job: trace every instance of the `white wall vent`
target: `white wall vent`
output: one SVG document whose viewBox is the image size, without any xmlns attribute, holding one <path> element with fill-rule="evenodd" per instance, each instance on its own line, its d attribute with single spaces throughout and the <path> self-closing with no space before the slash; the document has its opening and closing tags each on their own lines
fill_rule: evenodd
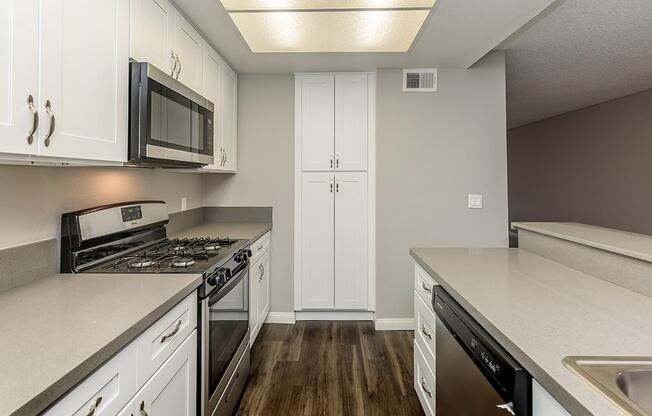
<svg viewBox="0 0 652 416">
<path fill-rule="evenodd" d="M 425 69 L 403 69 L 403 91 L 429 92 L 433 92 L 437 91 L 437 68 L 427 68 Z"/>
</svg>

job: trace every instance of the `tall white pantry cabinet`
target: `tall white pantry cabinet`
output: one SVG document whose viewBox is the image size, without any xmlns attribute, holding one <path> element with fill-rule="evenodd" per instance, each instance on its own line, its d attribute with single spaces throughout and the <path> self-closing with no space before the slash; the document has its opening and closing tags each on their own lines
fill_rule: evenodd
<svg viewBox="0 0 652 416">
<path fill-rule="evenodd" d="M 295 80 L 295 274 L 295 309 L 302 312 L 319 311 L 355 312 L 375 310 L 375 286 L 373 276 L 373 188 L 373 147 L 375 96 L 375 73 L 330 73 L 326 74 L 297 74 Z"/>
</svg>

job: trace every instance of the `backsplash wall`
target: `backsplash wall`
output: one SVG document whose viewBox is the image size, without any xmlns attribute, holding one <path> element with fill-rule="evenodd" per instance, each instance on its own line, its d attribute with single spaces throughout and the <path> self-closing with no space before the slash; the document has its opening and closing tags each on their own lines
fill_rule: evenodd
<svg viewBox="0 0 652 416">
<path fill-rule="evenodd" d="M 0 166 L 0 249 L 40 240 L 59 237 L 60 229 L 60 215 L 64 212 L 115 202 L 145 199 L 158 199 L 167 201 L 169 212 L 181 211 L 181 197 L 188 197 L 187 209 L 201 207 L 201 174 L 147 169 L 112 167 L 103 168 L 75 167 Z"/>
<path fill-rule="evenodd" d="M 511 221 L 572 221 L 652 235 L 652 126 L 652 89 L 643 92 L 582 109 L 513 129 L 508 131 L 509 212 Z"/>
</svg>

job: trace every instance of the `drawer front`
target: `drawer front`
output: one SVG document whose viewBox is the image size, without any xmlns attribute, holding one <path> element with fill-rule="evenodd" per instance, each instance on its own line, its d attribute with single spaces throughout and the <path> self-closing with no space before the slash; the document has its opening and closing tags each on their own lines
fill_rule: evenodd
<svg viewBox="0 0 652 416">
<path fill-rule="evenodd" d="M 186 298 L 150 327 L 135 341 L 138 349 L 138 382 L 139 386 L 144 384 L 166 360 L 182 343 L 197 326 L 197 293 L 194 292 Z"/>
<path fill-rule="evenodd" d="M 44 416 L 86 416 L 90 414 L 94 416 L 114 416 L 128 402 L 138 389 L 136 369 L 137 365 L 137 350 L 132 342 L 112 359 L 97 370 L 58 402 L 54 407 L 44 413 Z"/>
<path fill-rule="evenodd" d="M 414 296 L 415 310 L 415 340 L 419 346 L 427 361 L 427 363 L 434 372 L 436 355 L 436 341 L 435 336 L 436 320 L 435 315 L 432 311 L 423 301 L 419 295 L 415 292 Z"/>
<path fill-rule="evenodd" d="M 414 387 L 426 415 L 431 416 L 435 414 L 435 378 L 433 373 L 428 366 L 425 358 L 416 342 L 414 343 Z"/>
<path fill-rule="evenodd" d="M 267 232 L 267 233 L 253 243 L 252 243 L 250 247 L 252 251 L 252 255 L 251 264 L 256 263 L 262 256 L 265 252 L 269 250 L 271 243 L 271 232 Z"/>
<path fill-rule="evenodd" d="M 436 284 L 433 278 L 424 270 L 417 264 L 415 262 L 415 290 L 421 297 L 431 310 L 432 308 L 432 294 L 433 288 Z"/>
</svg>

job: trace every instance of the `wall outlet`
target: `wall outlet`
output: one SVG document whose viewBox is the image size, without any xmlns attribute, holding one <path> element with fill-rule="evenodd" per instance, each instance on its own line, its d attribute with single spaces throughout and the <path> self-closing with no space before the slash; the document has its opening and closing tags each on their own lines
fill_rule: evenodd
<svg viewBox="0 0 652 416">
<path fill-rule="evenodd" d="M 479 195 L 469 194 L 468 197 L 468 208 L 471 209 L 482 209 L 483 205 L 483 195 Z"/>
<path fill-rule="evenodd" d="M 182 197 L 181 200 L 181 211 L 183 211 L 187 210 L 187 204 L 188 198 L 186 197 Z"/>
</svg>

